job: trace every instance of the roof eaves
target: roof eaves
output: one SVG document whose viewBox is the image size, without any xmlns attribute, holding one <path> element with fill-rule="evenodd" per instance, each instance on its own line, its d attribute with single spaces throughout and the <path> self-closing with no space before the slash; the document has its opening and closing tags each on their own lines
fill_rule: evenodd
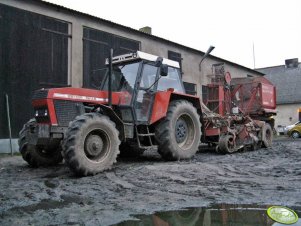
<svg viewBox="0 0 301 226">
<path fill-rule="evenodd" d="M 257 68 L 254 70 L 261 70 L 275 68 L 282 68 L 286 66 L 284 65 L 277 65 L 275 66 L 271 66 L 267 67 Z M 301 65 L 301 62 L 298 62 L 298 65 Z"/>
<path fill-rule="evenodd" d="M 286 65 L 279 65 L 275 66 L 271 66 L 267 67 L 257 68 L 254 70 L 261 70 L 274 68 L 278 68 L 279 67 L 280 68 L 281 66 L 281 68 L 285 66 Z"/>
</svg>

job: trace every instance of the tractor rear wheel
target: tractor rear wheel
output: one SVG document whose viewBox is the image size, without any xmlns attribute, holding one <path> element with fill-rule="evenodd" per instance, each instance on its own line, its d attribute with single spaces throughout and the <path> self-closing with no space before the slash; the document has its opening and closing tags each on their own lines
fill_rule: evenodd
<svg viewBox="0 0 301 226">
<path fill-rule="evenodd" d="M 120 144 L 119 133 L 115 126 L 115 123 L 111 121 L 108 117 L 95 113 L 88 113 L 77 117 L 69 125 L 63 144 L 63 155 L 67 164 L 74 173 L 80 176 L 95 175 L 95 174 L 111 168 L 116 161 L 117 156 L 119 153 L 119 146 Z"/>
<path fill-rule="evenodd" d="M 200 141 L 201 133 L 201 128 L 200 117 L 197 112 L 195 107 L 189 102 L 185 100 L 177 100 L 170 103 L 166 117 L 162 120 L 156 128 L 155 134 L 156 140 L 158 143 L 158 151 L 162 157 L 166 160 L 172 160 L 189 159 L 197 152 Z"/>
<path fill-rule="evenodd" d="M 62 162 L 61 148 L 60 145 L 46 146 L 38 146 L 30 144 L 28 144 L 28 141 L 26 135 L 29 133 L 33 132 L 37 126 L 36 120 L 35 119 L 31 119 L 25 124 L 19 134 L 19 138 L 18 142 L 19 146 L 19 150 L 23 158 L 31 167 L 48 166 L 56 165 Z"/>
<path fill-rule="evenodd" d="M 272 146 L 273 134 L 272 128 L 271 128 L 270 124 L 266 123 L 265 123 L 261 130 L 261 134 L 262 144 L 263 147 L 267 148 Z"/>
</svg>

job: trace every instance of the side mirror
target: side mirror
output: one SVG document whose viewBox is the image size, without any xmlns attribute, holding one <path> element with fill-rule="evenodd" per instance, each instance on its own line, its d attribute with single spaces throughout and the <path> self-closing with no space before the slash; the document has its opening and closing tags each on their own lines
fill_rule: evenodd
<svg viewBox="0 0 301 226">
<path fill-rule="evenodd" d="M 162 57 L 158 57 L 156 60 L 155 65 L 156 67 L 160 67 L 162 65 L 163 59 Z"/>
<path fill-rule="evenodd" d="M 160 67 L 160 74 L 163 78 L 163 76 L 167 76 L 168 74 L 168 66 L 166 64 L 162 64 Z"/>
</svg>

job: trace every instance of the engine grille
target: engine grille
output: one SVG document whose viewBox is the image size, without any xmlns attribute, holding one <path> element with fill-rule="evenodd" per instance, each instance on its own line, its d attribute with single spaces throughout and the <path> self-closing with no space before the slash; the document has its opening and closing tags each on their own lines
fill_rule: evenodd
<svg viewBox="0 0 301 226">
<path fill-rule="evenodd" d="M 36 91 L 35 91 L 32 98 L 33 100 L 38 99 L 43 99 L 47 98 L 48 94 L 48 90 L 38 90 Z"/>
<path fill-rule="evenodd" d="M 58 124 L 61 126 L 68 126 L 70 121 L 74 120 L 76 116 L 80 115 L 84 113 L 85 113 L 84 105 L 80 102 L 76 102 L 61 100 L 54 100 L 54 105 L 56 113 L 57 121 L 58 119 Z"/>
</svg>

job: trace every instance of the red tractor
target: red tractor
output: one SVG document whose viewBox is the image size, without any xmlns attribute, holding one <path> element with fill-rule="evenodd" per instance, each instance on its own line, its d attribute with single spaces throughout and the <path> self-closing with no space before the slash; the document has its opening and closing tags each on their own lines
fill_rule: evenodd
<svg viewBox="0 0 301 226">
<path fill-rule="evenodd" d="M 107 61 L 108 67 L 100 73 L 101 83 L 98 90 L 79 88 L 64 88 L 42 89 L 35 92 L 32 101 L 35 113 L 35 117 L 25 124 L 20 133 L 19 143 L 20 151 L 25 161 L 34 167 L 58 164 L 64 159 L 70 169 L 78 175 L 86 176 L 95 174 L 111 168 L 120 152 L 124 155 L 132 154 L 133 152 L 140 153 L 149 148 L 157 148 L 162 157 L 167 160 L 189 159 L 197 152 L 200 142 L 214 143 L 218 144 L 220 136 L 223 144 L 218 147 L 226 152 L 235 140 L 232 134 L 237 135 L 232 128 L 235 123 L 232 119 L 211 120 L 212 116 L 203 113 L 203 108 L 199 97 L 186 94 L 180 76 L 179 64 L 173 61 L 138 51 L 138 52 L 114 57 L 111 50 L 111 56 Z M 248 137 L 253 142 L 260 143 L 262 139 L 253 137 L 258 136 L 264 123 L 252 123 L 249 127 L 250 121 L 243 120 L 237 122 L 240 126 L 248 129 L 244 136 Z M 210 134 L 204 131 L 210 129 L 215 132 Z"/>
</svg>

